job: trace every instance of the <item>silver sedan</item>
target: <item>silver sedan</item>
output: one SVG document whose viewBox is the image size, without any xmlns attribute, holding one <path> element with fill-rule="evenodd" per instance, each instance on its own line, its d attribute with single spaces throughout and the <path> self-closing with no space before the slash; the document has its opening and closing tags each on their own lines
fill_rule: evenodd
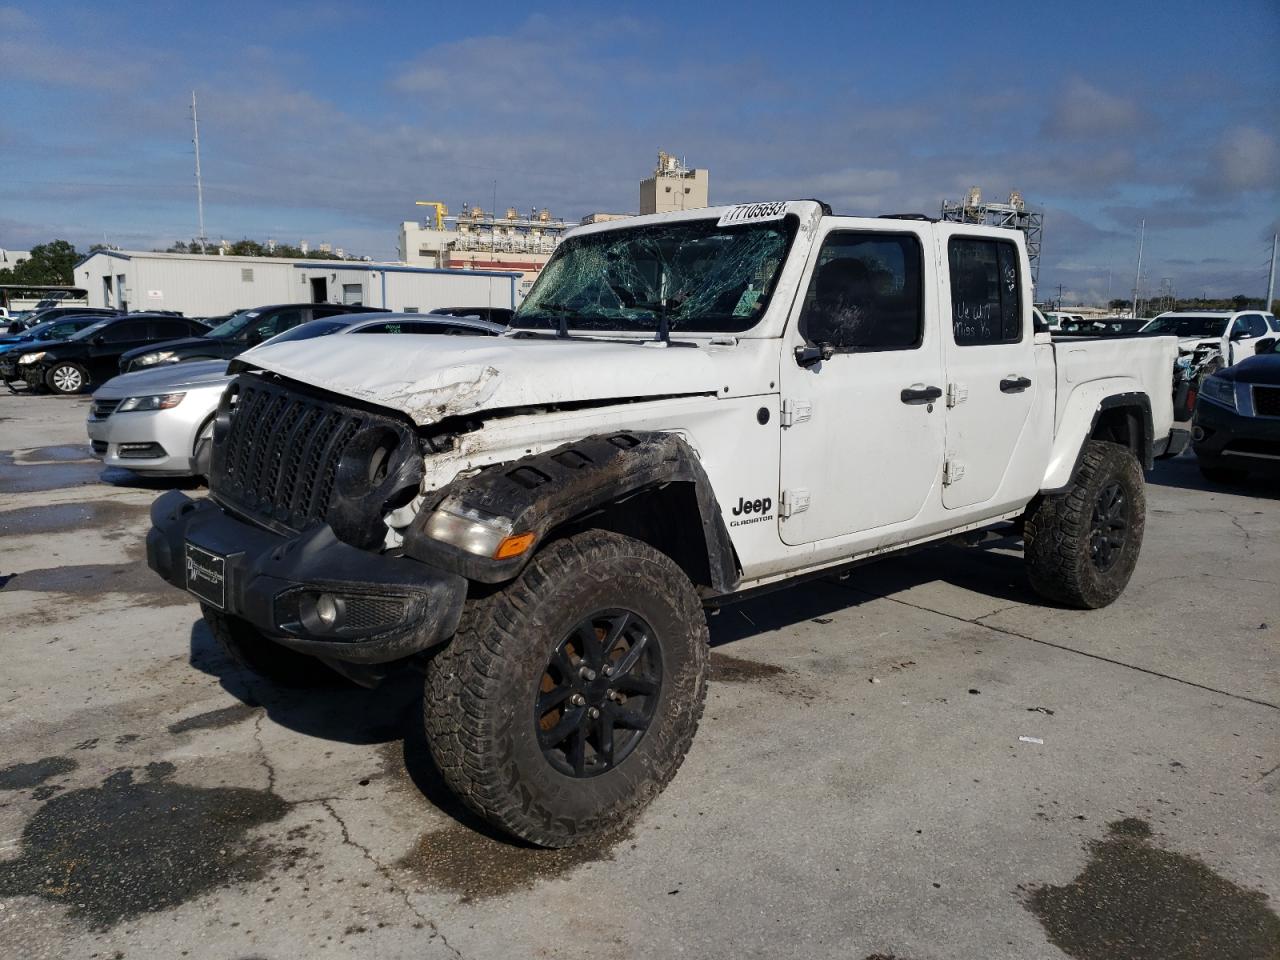
<svg viewBox="0 0 1280 960">
<path fill-rule="evenodd" d="M 226 360 L 189 362 L 132 372 L 111 379 L 95 392 L 86 426 L 94 455 L 108 464 L 151 476 L 208 476 L 214 416 L 221 396 L 231 379 Z M 336 334 L 371 334 L 375 333 L 491 336 L 503 332 L 506 327 L 474 318 L 426 314 L 359 314 L 313 320 L 272 338 L 259 346 Z M 231 362 L 239 370 L 252 361 L 253 349 Z"/>
</svg>

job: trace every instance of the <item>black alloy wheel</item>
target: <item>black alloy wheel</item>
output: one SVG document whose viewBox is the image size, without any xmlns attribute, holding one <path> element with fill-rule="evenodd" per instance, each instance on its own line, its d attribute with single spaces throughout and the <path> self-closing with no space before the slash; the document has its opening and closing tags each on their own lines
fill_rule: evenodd
<svg viewBox="0 0 1280 960">
<path fill-rule="evenodd" d="M 662 653 L 655 633 L 647 622 L 629 610 L 611 609 L 598 612 L 580 622 L 557 646 L 545 668 L 536 691 L 534 714 L 538 743 L 546 760 L 560 773 L 576 778 L 594 777 L 616 767 L 634 750 L 648 730 L 662 691 Z"/>
<path fill-rule="evenodd" d="M 1105 572 L 1113 566 L 1123 550 L 1128 527 L 1128 502 L 1120 483 L 1113 482 L 1103 487 L 1094 504 L 1089 546 L 1091 561 L 1099 571 Z"/>
</svg>

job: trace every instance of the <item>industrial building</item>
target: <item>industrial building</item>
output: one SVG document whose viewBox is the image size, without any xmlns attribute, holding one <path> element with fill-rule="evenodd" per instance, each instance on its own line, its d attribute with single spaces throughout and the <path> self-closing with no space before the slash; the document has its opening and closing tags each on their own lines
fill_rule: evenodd
<svg viewBox="0 0 1280 960">
<path fill-rule="evenodd" d="M 640 183 L 640 214 L 667 213 L 709 207 L 709 171 L 705 169 L 689 169 L 684 161 L 660 150 L 654 174 Z"/>
<path fill-rule="evenodd" d="M 523 298 L 562 237 L 574 224 L 553 217 L 547 208 L 522 215 L 514 208 L 508 208 L 502 217 L 476 206 L 464 205 L 462 215 L 449 215 L 445 205 L 434 202 L 418 202 L 433 209 L 434 215 L 425 222 L 406 221 L 401 224 L 398 251 L 405 264 L 430 268 L 473 271 L 482 270 L 510 271 L 519 274 L 517 297 Z"/>
<path fill-rule="evenodd" d="M 323 302 L 371 306 L 406 312 L 426 312 L 441 307 L 468 306 L 515 307 L 518 273 L 486 270 L 454 270 L 361 261 L 317 261 L 300 259 L 100 250 L 79 261 L 74 270 L 74 284 L 87 290 L 89 306 L 137 310 L 175 310 L 189 316 L 217 316 L 248 307 L 276 303 Z"/>
<path fill-rule="evenodd" d="M 464 204 L 461 215 L 450 215 L 445 204 L 435 201 L 416 201 L 432 211 L 424 222 L 408 221 L 401 222 L 398 246 L 399 256 L 407 264 L 434 268 L 515 271 L 519 273 L 518 298 L 522 299 L 564 235 L 576 224 L 552 216 L 548 209 L 534 210 L 525 215 L 510 206 L 502 217 L 476 206 Z M 709 170 L 688 168 L 685 162 L 661 150 L 654 173 L 640 183 L 640 213 L 658 213 L 701 208 L 709 205 Z M 635 214 L 598 212 L 589 214 L 579 221 L 582 225 L 626 218 Z"/>
<path fill-rule="evenodd" d="M 1033 285 L 1038 285 L 1043 225 L 1043 213 L 1028 207 L 1020 191 L 1016 190 L 1011 191 L 1007 202 L 985 201 L 978 186 L 972 186 L 962 201 L 943 201 L 941 209 L 941 219 L 946 222 L 977 224 L 1020 230 L 1024 233 Z"/>
</svg>

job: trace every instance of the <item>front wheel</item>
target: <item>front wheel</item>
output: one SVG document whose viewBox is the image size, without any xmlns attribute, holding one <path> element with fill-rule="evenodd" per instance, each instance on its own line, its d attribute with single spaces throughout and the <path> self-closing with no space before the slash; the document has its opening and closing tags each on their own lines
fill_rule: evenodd
<svg viewBox="0 0 1280 960">
<path fill-rule="evenodd" d="M 590 530 L 549 544 L 513 582 L 484 598 L 472 600 L 457 635 L 428 665 L 424 703 L 425 723 L 432 755 L 450 787 L 467 805 L 498 827 L 530 842 L 553 848 L 573 845 L 626 827 L 677 772 L 695 733 L 705 698 L 709 634 L 700 602 L 688 577 L 670 558 L 643 542 L 608 531 Z"/>
<path fill-rule="evenodd" d="M 70 362 L 59 362 L 50 369 L 45 376 L 45 383 L 47 387 L 56 393 L 64 395 L 76 394 L 83 390 L 89 383 L 89 379 L 86 369 L 78 364 Z"/>
<path fill-rule="evenodd" d="M 1042 597 L 1073 607 L 1093 610 L 1110 604 L 1123 592 L 1136 566 L 1145 528 L 1145 491 L 1141 467 L 1132 452 L 1116 443 L 1089 440 L 1068 491 L 1040 498 L 1025 514 L 1024 540 L 1030 583 Z"/>
</svg>

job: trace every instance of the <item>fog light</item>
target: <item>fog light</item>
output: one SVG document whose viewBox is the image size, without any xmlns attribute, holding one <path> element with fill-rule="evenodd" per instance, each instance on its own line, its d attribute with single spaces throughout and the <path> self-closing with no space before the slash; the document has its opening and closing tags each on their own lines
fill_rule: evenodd
<svg viewBox="0 0 1280 960">
<path fill-rule="evenodd" d="M 1198 442 L 1203 440 L 1205 436 L 1204 430 L 1199 426 L 1195 426 L 1192 431 L 1193 439 Z"/>
<path fill-rule="evenodd" d="M 337 621 L 339 614 L 338 602 L 331 595 L 321 594 L 315 602 L 315 611 L 317 619 L 327 629 L 332 629 Z"/>
</svg>

